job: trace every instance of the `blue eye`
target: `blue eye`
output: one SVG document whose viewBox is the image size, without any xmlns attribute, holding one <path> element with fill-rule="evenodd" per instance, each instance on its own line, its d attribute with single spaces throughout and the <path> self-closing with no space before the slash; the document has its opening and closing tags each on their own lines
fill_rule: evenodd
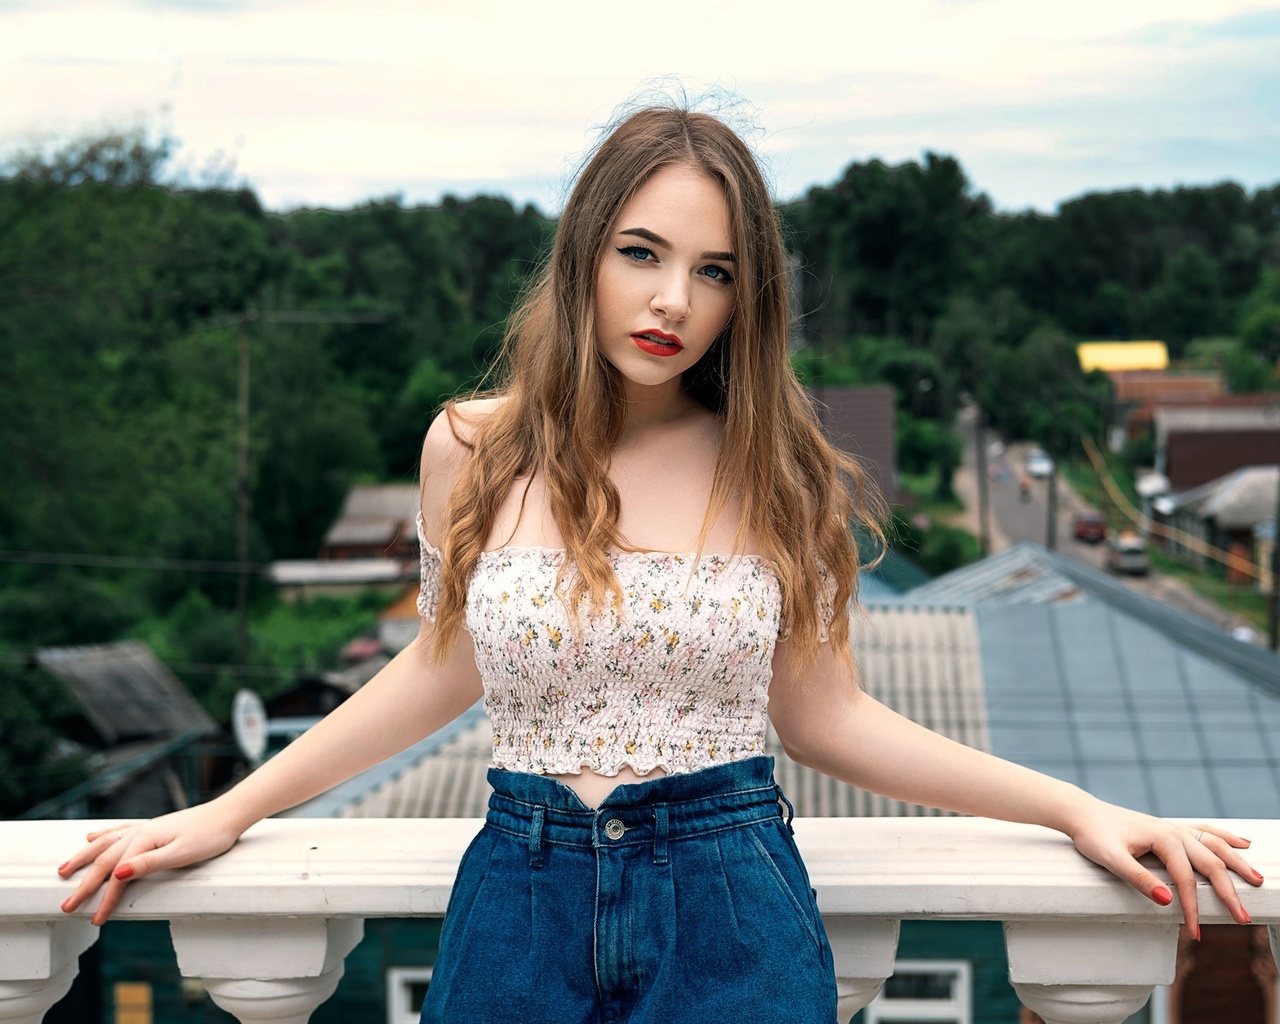
<svg viewBox="0 0 1280 1024">
<path fill-rule="evenodd" d="M 709 265 L 703 269 L 704 275 L 715 282 L 722 283 L 732 283 L 734 279 L 728 270 L 722 267 L 714 265 Z"/>
<path fill-rule="evenodd" d="M 622 255 L 637 262 L 650 262 L 656 257 L 652 250 L 646 247 L 634 245 L 619 247 L 617 251 Z"/>
</svg>

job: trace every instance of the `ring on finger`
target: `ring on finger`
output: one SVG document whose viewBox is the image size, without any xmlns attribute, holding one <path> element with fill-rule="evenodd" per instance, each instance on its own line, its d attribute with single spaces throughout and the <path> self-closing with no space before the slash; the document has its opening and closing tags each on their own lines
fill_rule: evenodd
<svg viewBox="0 0 1280 1024">
<path fill-rule="evenodd" d="M 1194 837 L 1194 841 L 1200 842 L 1201 838 L 1204 834 L 1204 830 L 1198 830 Z"/>
</svg>

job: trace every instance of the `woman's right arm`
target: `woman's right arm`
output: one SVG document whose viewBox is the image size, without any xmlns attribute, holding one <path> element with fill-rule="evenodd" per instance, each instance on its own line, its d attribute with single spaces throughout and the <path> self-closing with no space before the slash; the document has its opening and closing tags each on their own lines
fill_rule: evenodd
<svg viewBox="0 0 1280 1024">
<path fill-rule="evenodd" d="M 88 844 L 57 870 L 64 878 L 88 868 L 62 909 L 71 913 L 106 884 L 92 923 L 103 924 L 119 902 L 128 881 L 158 871 L 197 863 L 225 853 L 253 823 L 310 799 L 420 740 L 459 716 L 483 694 L 469 634 L 461 630 L 442 663 L 432 658 L 427 641 L 432 625 L 424 619 L 417 638 L 375 676 L 326 717 L 226 793 L 206 803 L 139 824 L 89 834 Z M 429 534 L 439 537 L 444 502 L 435 496 L 447 491 L 463 454 L 442 416 L 429 432 L 423 449 L 424 523 Z"/>
</svg>

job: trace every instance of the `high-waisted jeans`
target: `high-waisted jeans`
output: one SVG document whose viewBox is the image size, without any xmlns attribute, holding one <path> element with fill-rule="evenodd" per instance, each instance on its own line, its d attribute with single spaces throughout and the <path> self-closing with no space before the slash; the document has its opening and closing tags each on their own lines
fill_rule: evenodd
<svg viewBox="0 0 1280 1024">
<path fill-rule="evenodd" d="M 492 794 L 486 824 L 464 855 L 445 918 L 439 954 L 422 1013 L 422 1024 L 605 1024 L 612 1021 L 633 1024 L 833 1024 L 837 997 L 831 953 L 810 884 L 791 835 L 789 805 L 772 779 L 772 758 L 763 757 L 617 787 L 598 808 L 588 808 L 568 786 L 544 776 L 491 769 Z"/>
</svg>

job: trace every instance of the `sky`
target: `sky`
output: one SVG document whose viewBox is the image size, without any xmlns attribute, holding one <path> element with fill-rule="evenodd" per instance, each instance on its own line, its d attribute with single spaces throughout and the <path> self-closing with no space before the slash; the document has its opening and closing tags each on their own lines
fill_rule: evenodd
<svg viewBox="0 0 1280 1024">
<path fill-rule="evenodd" d="M 555 213 L 574 172 L 602 126 L 639 95 L 683 93 L 728 117 L 755 144 L 781 201 L 834 182 L 853 160 L 916 161 L 929 151 L 956 156 L 974 186 L 1003 210 L 1053 210 L 1064 200 L 1092 191 L 1238 182 L 1249 189 L 1280 183 L 1280 4 L 1242 0 L 855 0 L 600 3 L 565 0 L 100 0 L 0 0 L 0 154 L 133 127 L 179 140 L 178 162 L 196 179 L 213 167 L 254 189 L 269 208 L 348 207 L 373 198 L 435 203 L 444 195 L 498 194 Z"/>
</svg>

